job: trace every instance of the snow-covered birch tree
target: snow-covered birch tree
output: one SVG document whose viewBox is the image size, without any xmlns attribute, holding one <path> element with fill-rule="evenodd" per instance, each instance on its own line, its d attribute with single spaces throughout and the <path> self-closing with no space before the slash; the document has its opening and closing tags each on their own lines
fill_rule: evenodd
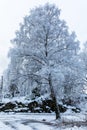
<svg viewBox="0 0 87 130">
<path fill-rule="evenodd" d="M 67 75 L 67 71 L 68 69 L 70 73 L 75 73 L 73 74 L 78 75 L 79 68 L 78 64 L 78 60 L 79 42 L 76 38 L 74 31 L 70 34 L 68 30 L 68 26 L 67 26 L 65 21 L 60 19 L 60 10 L 54 5 L 52 5 L 47 3 L 46 5 L 38 7 L 32 10 L 31 11 L 24 19 L 24 23 L 20 25 L 20 30 L 16 32 L 16 36 L 17 37 L 12 40 L 13 46 L 13 50 L 12 48 L 9 54 L 11 58 L 11 63 L 13 66 L 13 61 L 17 61 L 15 65 L 15 67 L 18 67 L 18 76 L 13 79 L 17 79 L 19 82 L 21 78 L 22 79 L 20 83 L 20 85 L 22 81 L 24 83 L 28 81 L 32 81 L 33 83 L 40 84 L 41 88 L 45 90 L 46 87 L 50 93 L 52 99 L 54 100 L 55 106 L 56 119 L 60 118 L 60 114 L 58 106 L 58 102 L 57 98 L 62 97 L 62 93 L 65 91 L 64 88 L 65 78 L 66 80 Z M 17 68 L 15 70 L 16 74 L 17 72 Z M 66 77 L 65 76 L 66 73 Z"/>
</svg>

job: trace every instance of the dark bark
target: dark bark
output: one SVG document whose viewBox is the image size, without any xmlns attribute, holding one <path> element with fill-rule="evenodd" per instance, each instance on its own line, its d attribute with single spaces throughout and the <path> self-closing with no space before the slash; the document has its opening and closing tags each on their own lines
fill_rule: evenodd
<svg viewBox="0 0 87 130">
<path fill-rule="evenodd" d="M 53 84 L 52 86 L 52 81 L 51 74 L 49 74 L 49 79 L 48 79 L 51 92 L 51 97 L 54 102 L 55 109 L 56 119 L 59 119 L 60 117 L 60 112 L 59 107 L 57 102 L 56 95 L 54 91 Z"/>
<path fill-rule="evenodd" d="M 47 57 L 48 56 L 48 52 L 47 50 L 48 46 L 47 48 L 48 42 L 47 43 L 48 38 L 48 34 L 46 34 L 46 38 L 45 47 L 45 56 Z"/>
<path fill-rule="evenodd" d="M 12 96 L 13 98 L 15 94 L 13 93 L 15 92 L 12 92 Z"/>
</svg>

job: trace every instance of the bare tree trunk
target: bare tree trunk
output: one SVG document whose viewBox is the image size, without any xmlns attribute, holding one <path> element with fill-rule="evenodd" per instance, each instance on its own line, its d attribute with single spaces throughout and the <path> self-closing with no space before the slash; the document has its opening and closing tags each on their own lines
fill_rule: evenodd
<svg viewBox="0 0 87 130">
<path fill-rule="evenodd" d="M 53 101 L 54 101 L 55 111 L 56 115 L 56 119 L 59 119 L 60 117 L 60 112 L 59 107 L 57 102 L 56 95 L 53 88 L 52 81 L 51 74 L 49 74 L 49 79 L 48 79 L 51 92 L 51 96 Z"/>
<path fill-rule="evenodd" d="M 3 95 L 2 93 L 3 89 L 3 76 L 1 76 L 1 80 L 0 89 L 0 103 L 2 101 Z"/>
</svg>

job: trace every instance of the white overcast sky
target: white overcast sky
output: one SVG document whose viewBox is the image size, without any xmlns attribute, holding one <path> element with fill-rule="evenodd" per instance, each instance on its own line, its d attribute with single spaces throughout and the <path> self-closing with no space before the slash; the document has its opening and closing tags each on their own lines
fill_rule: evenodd
<svg viewBox="0 0 87 130">
<path fill-rule="evenodd" d="M 8 62 L 7 55 L 10 45 L 10 40 L 14 38 L 15 34 L 15 32 L 19 27 L 19 23 L 23 21 L 23 17 L 28 14 L 29 10 L 37 6 L 42 5 L 43 5 L 48 2 L 51 3 L 55 3 L 61 10 L 61 17 L 66 21 L 68 26 L 69 26 L 70 30 L 75 31 L 77 35 L 79 41 L 80 39 L 81 43 L 85 42 L 87 39 L 87 0 L 0 0 L 0 74 L 2 74 L 3 70 L 6 69 Z"/>
</svg>

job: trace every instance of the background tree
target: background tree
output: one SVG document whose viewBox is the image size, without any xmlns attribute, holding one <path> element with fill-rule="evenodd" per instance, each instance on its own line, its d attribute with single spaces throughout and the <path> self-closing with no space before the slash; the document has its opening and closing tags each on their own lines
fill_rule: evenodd
<svg viewBox="0 0 87 130">
<path fill-rule="evenodd" d="M 87 86 L 86 88 L 87 84 L 87 43 L 86 41 L 83 45 L 82 52 L 81 50 L 80 56 L 83 63 L 82 65 L 84 76 L 83 74 L 84 87 L 84 92 L 86 92 L 87 90 Z"/>
<path fill-rule="evenodd" d="M 14 97 L 16 93 L 17 95 L 19 93 L 18 88 L 16 85 L 17 84 L 12 83 L 9 87 L 9 91 L 11 95 L 11 97 Z"/>
</svg>

